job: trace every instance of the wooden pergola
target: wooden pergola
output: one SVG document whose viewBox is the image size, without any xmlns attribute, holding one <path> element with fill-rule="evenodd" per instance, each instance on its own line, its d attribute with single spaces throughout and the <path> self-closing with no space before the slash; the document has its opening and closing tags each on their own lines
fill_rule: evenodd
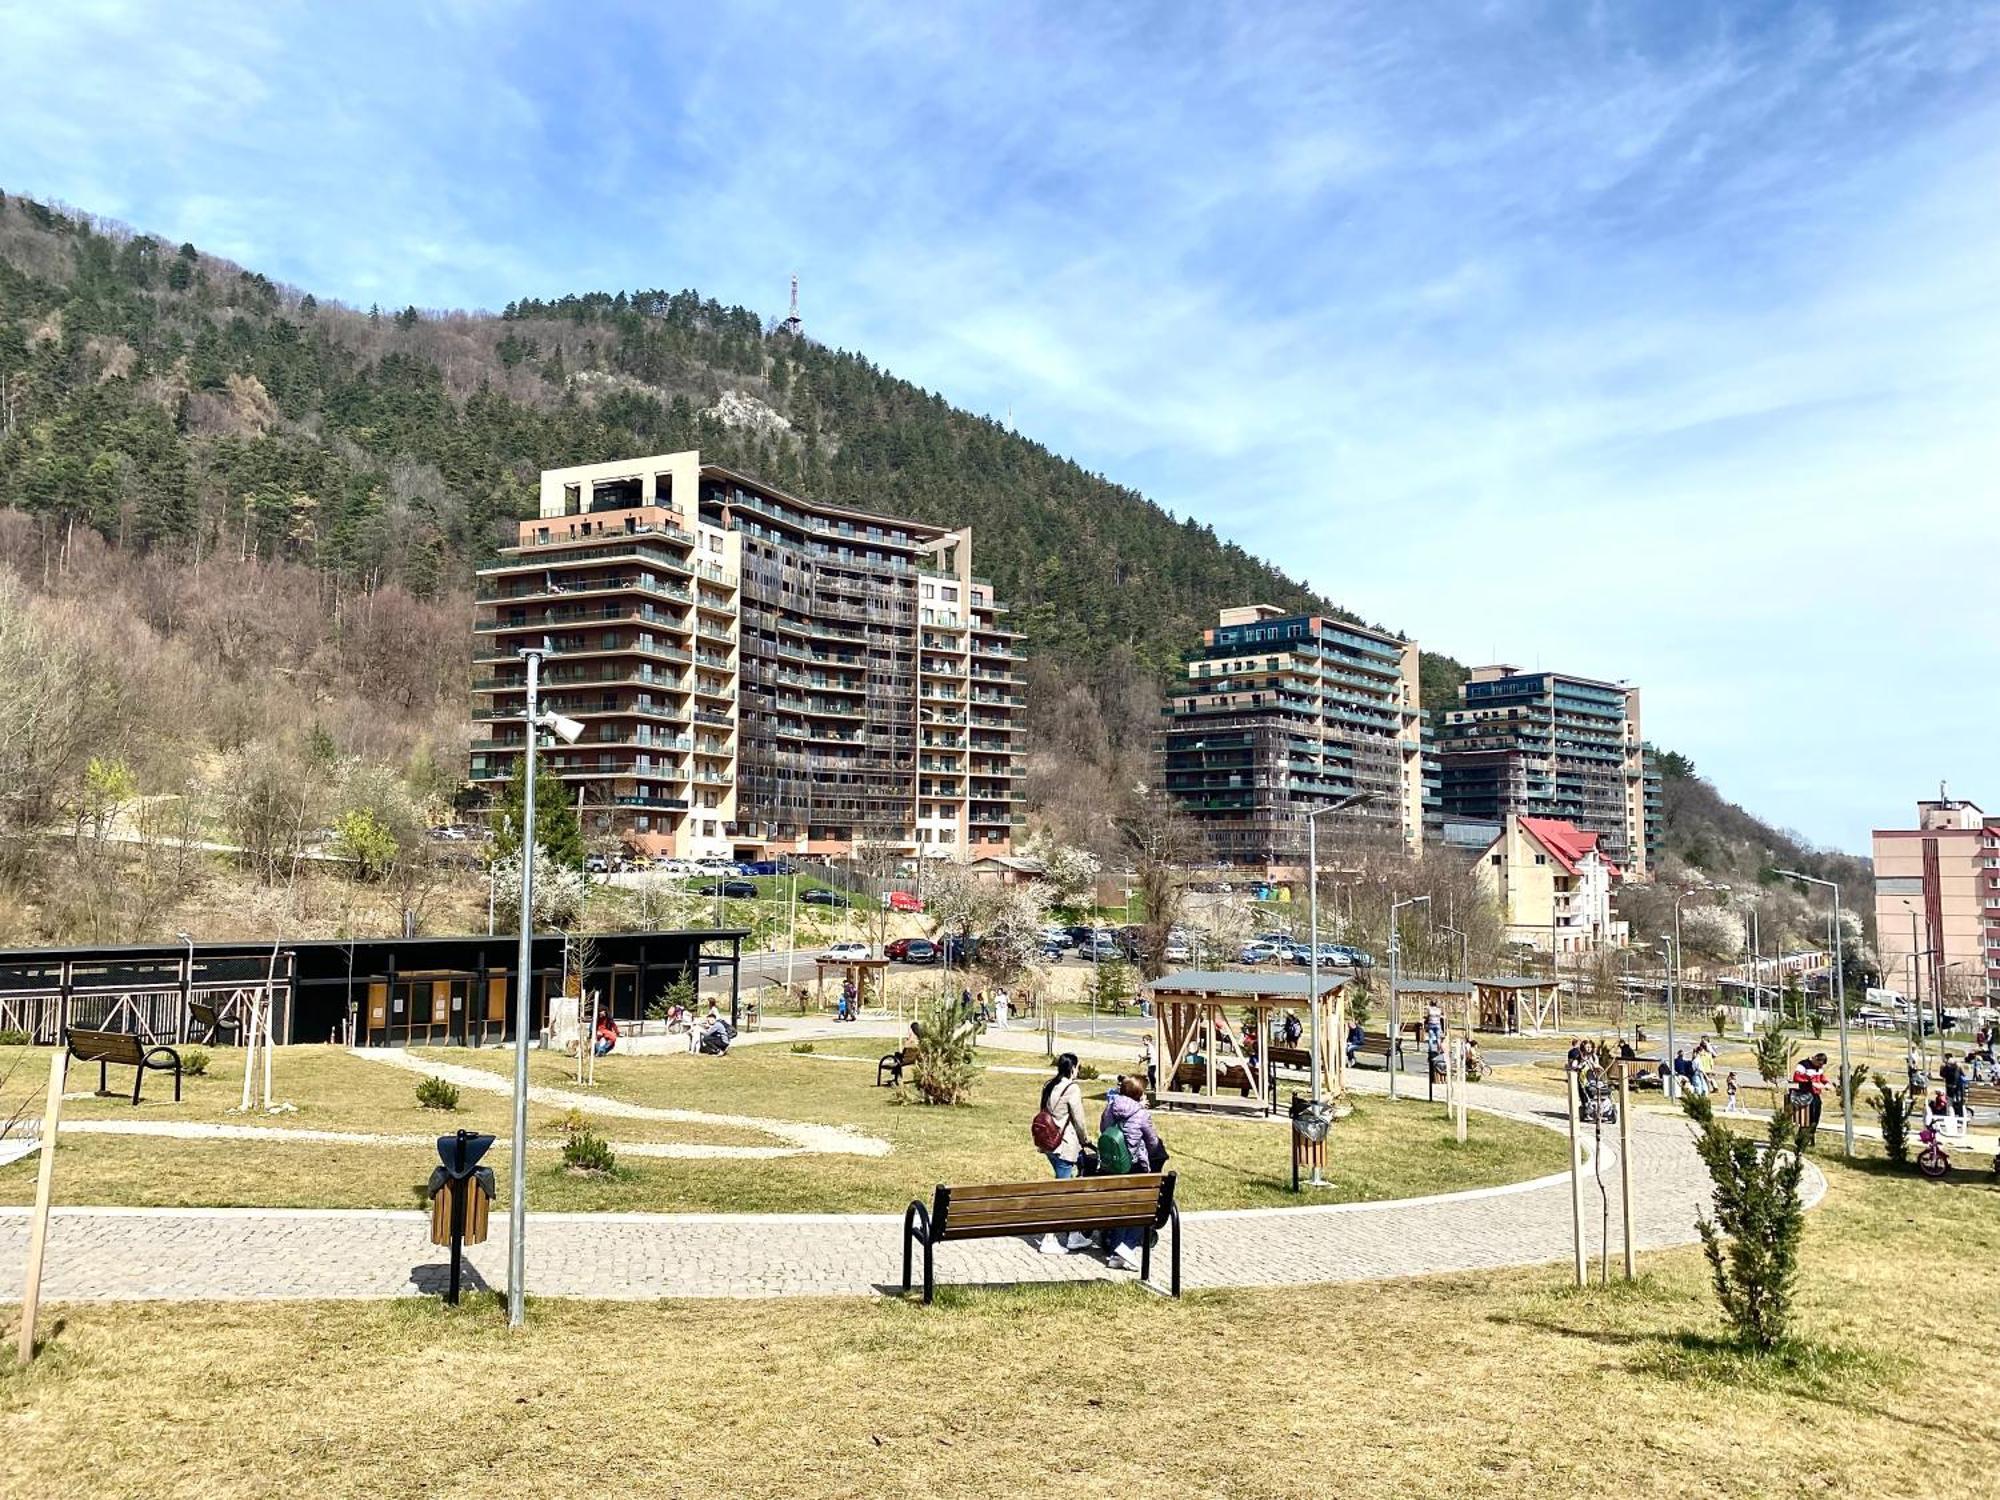
<svg viewBox="0 0 2000 1500">
<path fill-rule="evenodd" d="M 1512 1034 L 1527 1030 L 1561 1029 L 1560 988 L 1556 980 L 1533 977 L 1476 978 L 1472 981 L 1477 1007 L 1477 1026 L 1479 1030 Z M 1524 1004 L 1530 1019 L 1523 1025 Z"/>
<path fill-rule="evenodd" d="M 824 990 L 828 971 L 833 970 L 854 984 L 857 998 L 856 1008 L 858 1013 L 860 1000 L 866 989 L 865 976 L 870 973 L 880 973 L 888 968 L 889 960 L 885 958 L 851 959 L 831 959 L 822 955 L 814 960 L 816 972 L 814 997 L 816 1008 L 825 1008 Z M 878 998 L 886 997 L 886 986 L 877 985 Z"/>
<path fill-rule="evenodd" d="M 1163 976 L 1148 985 L 1154 1015 L 1158 1084 L 1155 1097 L 1162 1105 L 1267 1112 L 1276 1106 L 1275 1068 L 1294 1065 L 1311 1087 L 1316 1069 L 1322 1095 L 1332 1097 L 1344 1090 L 1345 989 L 1351 977 L 1346 971 L 1322 972 L 1315 994 L 1310 975 L 1214 971 L 1183 971 Z M 1302 1024 L 1299 1047 L 1280 1047 L 1270 1044 L 1272 1020 L 1286 1014 L 1299 1014 Z M 1239 1039 L 1235 1018 L 1246 1010 L 1252 1013 L 1257 1045 L 1246 1055 Z M 1310 1050 L 1314 1010 L 1318 1012 L 1320 1056 L 1313 1060 Z"/>
</svg>

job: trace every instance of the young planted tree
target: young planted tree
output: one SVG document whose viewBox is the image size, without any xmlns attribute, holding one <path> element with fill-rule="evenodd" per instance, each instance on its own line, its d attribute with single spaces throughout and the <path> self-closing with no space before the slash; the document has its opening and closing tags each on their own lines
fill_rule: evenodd
<svg viewBox="0 0 2000 1500">
<path fill-rule="evenodd" d="M 1790 1077 L 1797 1046 L 1789 1037 L 1782 1023 L 1774 1022 L 1757 1036 L 1754 1048 L 1755 1063 L 1761 1078 L 1776 1089 Z"/>
<path fill-rule="evenodd" d="M 1916 1100 L 1911 1090 L 1892 1088 L 1884 1079 L 1877 1077 L 1874 1081 L 1877 1097 L 1877 1112 L 1885 1153 L 1893 1164 L 1905 1167 L 1909 1161 L 1909 1123 Z"/>
<path fill-rule="evenodd" d="M 976 1018 L 964 1010 L 955 997 L 942 995 L 929 1007 L 919 1033 L 916 1061 L 908 1073 L 911 1083 L 924 1103 L 950 1105 L 968 1103 L 976 1075 L 975 1050 L 979 1027 Z"/>
<path fill-rule="evenodd" d="M 1716 1119 L 1709 1096 L 1690 1092 L 1682 1095 L 1684 1108 L 1697 1127 L 1696 1148 L 1712 1182 L 1714 1215 L 1697 1217 L 1697 1225 L 1722 1310 L 1739 1338 L 1754 1349 L 1767 1352 L 1782 1342 L 1787 1331 L 1798 1270 L 1798 1248 L 1803 1231 L 1804 1207 L 1799 1187 L 1805 1170 L 1798 1132 L 1782 1102 L 1771 1114 L 1762 1140 L 1732 1130 Z"/>
</svg>

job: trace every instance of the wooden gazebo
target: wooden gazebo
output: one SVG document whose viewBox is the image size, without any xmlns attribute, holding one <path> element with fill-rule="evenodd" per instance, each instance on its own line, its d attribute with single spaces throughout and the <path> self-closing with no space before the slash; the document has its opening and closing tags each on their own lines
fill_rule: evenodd
<svg viewBox="0 0 2000 1500">
<path fill-rule="evenodd" d="M 1475 978 L 1472 982 L 1476 999 L 1477 1025 L 1478 1030 L 1511 1034 L 1526 1031 L 1540 1032 L 1561 1027 L 1559 986 L 1554 978 L 1518 977 Z"/>
<path fill-rule="evenodd" d="M 853 981 L 857 998 L 857 1013 L 867 989 L 866 979 L 869 974 L 884 975 L 890 960 L 874 957 L 863 959 L 833 959 L 822 955 L 814 960 L 816 970 L 814 999 L 816 1008 L 825 1008 L 825 985 L 829 970 L 836 972 L 844 981 Z M 876 990 L 878 1001 L 886 1001 L 886 985 L 878 983 Z"/>
<path fill-rule="evenodd" d="M 1309 974 L 1273 974 L 1230 971 L 1183 971 L 1163 976 L 1148 985 L 1154 1015 L 1158 1086 L 1155 1097 L 1162 1105 L 1267 1112 L 1276 1106 L 1275 1068 L 1294 1067 L 1312 1084 L 1315 1061 L 1322 1094 L 1332 1096 L 1344 1090 L 1345 989 L 1352 975 L 1339 969 L 1320 972 L 1316 994 Z M 1273 1019 L 1297 1013 L 1302 1023 L 1298 1046 L 1271 1043 Z M 1246 1010 L 1252 1013 L 1256 1045 L 1246 1053 L 1237 1028 L 1237 1017 Z M 1320 1057 L 1310 1057 L 1313 1011 L 1318 1010 Z"/>
</svg>

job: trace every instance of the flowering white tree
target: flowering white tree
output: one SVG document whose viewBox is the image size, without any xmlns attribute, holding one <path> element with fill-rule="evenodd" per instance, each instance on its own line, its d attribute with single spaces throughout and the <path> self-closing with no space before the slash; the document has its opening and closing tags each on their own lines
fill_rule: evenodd
<svg viewBox="0 0 2000 1500">
<path fill-rule="evenodd" d="M 1046 835 L 1039 835 L 1027 848 L 1027 854 L 1044 865 L 1041 881 L 1048 887 L 1050 904 L 1058 906 L 1072 906 L 1092 900 L 1101 866 L 1098 857 L 1086 849 L 1061 843 Z"/>
<path fill-rule="evenodd" d="M 555 862 L 539 847 L 535 849 L 533 926 L 538 929 L 568 930 L 580 919 L 590 892 L 590 882 L 583 872 Z M 497 858 L 491 867 L 496 924 L 503 927 L 518 924 L 521 872 L 519 851 Z"/>
</svg>

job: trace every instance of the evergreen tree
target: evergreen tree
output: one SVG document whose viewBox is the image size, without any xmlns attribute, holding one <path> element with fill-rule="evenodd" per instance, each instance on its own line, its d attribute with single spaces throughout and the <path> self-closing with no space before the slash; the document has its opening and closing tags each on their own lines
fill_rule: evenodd
<svg viewBox="0 0 2000 1500">
<path fill-rule="evenodd" d="M 536 844 L 556 865 L 581 870 L 586 856 L 584 837 L 569 788 L 538 758 L 535 784 L 536 800 Z M 504 857 L 517 853 L 525 820 L 526 755 L 517 758 L 514 772 L 492 812 L 496 856 Z"/>
</svg>

